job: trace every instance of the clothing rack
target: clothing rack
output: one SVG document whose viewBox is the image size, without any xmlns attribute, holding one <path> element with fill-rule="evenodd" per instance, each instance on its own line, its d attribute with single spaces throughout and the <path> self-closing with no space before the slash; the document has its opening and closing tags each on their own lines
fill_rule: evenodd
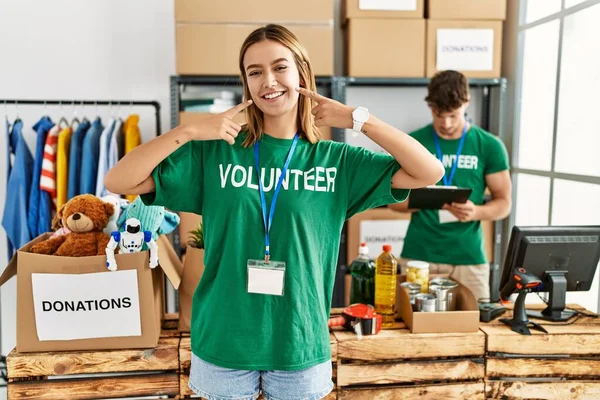
<svg viewBox="0 0 600 400">
<path fill-rule="evenodd" d="M 76 106 L 88 105 L 101 106 L 124 106 L 150 106 L 154 107 L 155 111 L 156 137 L 161 134 L 161 128 L 160 103 L 156 101 L 143 101 L 121 100 L 77 100 L 73 99 L 67 100 L 57 100 L 7 99 L 0 99 L 0 105 L 4 104 L 4 106 L 9 104 L 18 106 L 21 105 L 43 105 Z M 0 334 L 0 348 L 2 347 L 1 336 L 1 331 Z"/>
<path fill-rule="evenodd" d="M 57 105 L 64 106 L 62 105 L 82 106 L 80 105 L 110 106 L 114 105 L 119 106 L 125 105 L 130 106 L 151 106 L 155 108 L 156 136 L 161 135 L 161 128 L 160 105 L 157 101 L 142 101 L 120 100 L 73 100 L 75 99 L 67 100 L 30 100 L 22 99 L 24 100 L 12 99 L 0 99 L 0 104 L 8 105 L 9 104 L 13 104 L 17 106 L 22 105 Z"/>
</svg>

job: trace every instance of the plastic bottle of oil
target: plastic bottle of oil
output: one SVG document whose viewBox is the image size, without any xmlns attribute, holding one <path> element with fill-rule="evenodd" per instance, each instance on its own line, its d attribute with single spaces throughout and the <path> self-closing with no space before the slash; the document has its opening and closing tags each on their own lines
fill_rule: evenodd
<svg viewBox="0 0 600 400">
<path fill-rule="evenodd" d="M 391 252 L 391 245 L 383 245 L 383 253 L 377 258 L 376 263 L 375 294 L 375 311 L 382 315 L 382 328 L 390 328 L 394 323 L 395 317 L 397 266 L 397 261 Z"/>
</svg>

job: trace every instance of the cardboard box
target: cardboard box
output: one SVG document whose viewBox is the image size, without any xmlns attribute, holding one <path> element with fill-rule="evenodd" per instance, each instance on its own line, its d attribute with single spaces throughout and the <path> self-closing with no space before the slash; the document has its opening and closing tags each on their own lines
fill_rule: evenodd
<svg viewBox="0 0 600 400">
<path fill-rule="evenodd" d="M 204 271 L 204 249 L 198 249 L 188 245 L 184 258 L 183 269 L 183 275 L 179 292 L 179 330 L 183 332 L 189 332 L 191 327 L 191 319 L 192 301 L 194 293 Z"/>
<path fill-rule="evenodd" d="M 385 207 L 368 210 L 355 215 L 347 221 L 347 255 L 348 265 L 358 257 L 358 252 L 361 241 L 361 225 L 363 222 L 376 221 L 381 224 L 369 226 L 365 234 L 370 236 L 365 239 L 369 248 L 370 257 L 374 259 L 381 253 L 383 244 L 391 244 L 393 254 L 399 258 L 399 249 L 395 244 L 402 245 L 404 238 L 406 229 L 410 220 L 410 214 L 397 212 Z M 371 232 L 377 232 L 378 236 L 374 238 Z"/>
<path fill-rule="evenodd" d="M 245 23 L 251 22 L 258 23 L 328 23 L 332 22 L 334 18 L 333 0 L 320 0 L 288 1 L 284 4 L 279 0 L 262 0 L 251 2 L 244 0 L 210 1 L 203 0 L 175 0 L 175 18 L 177 22 Z"/>
<path fill-rule="evenodd" d="M 252 31 L 261 26 L 256 24 L 212 24 L 195 23 L 191 24 L 178 24 L 176 28 L 176 67 L 178 75 L 240 75 L 238 63 L 239 52 L 244 40 Z M 329 76 L 333 74 L 334 40 L 333 25 L 288 25 L 287 27 L 294 33 L 307 50 L 315 75 Z"/>
<path fill-rule="evenodd" d="M 442 333 L 465 332 L 477 332 L 479 329 L 479 316 L 480 314 L 477 301 L 469 289 L 459 283 L 456 294 L 456 311 L 438 312 L 414 312 L 407 292 L 399 286 L 397 286 L 397 296 L 399 296 L 399 314 L 412 333 Z"/>
<path fill-rule="evenodd" d="M 344 19 L 365 18 L 387 19 L 398 18 L 415 18 L 420 19 L 424 18 L 424 0 L 345 0 L 343 3 L 343 10 Z"/>
<path fill-rule="evenodd" d="M 419 19 L 351 19 L 347 26 L 347 75 L 357 77 L 424 77 L 425 71 L 425 19 Z"/>
<path fill-rule="evenodd" d="M 204 250 L 188 246 L 191 231 L 197 229 L 202 220 L 201 216 L 193 213 L 181 212 L 180 217 L 179 231 L 180 235 L 180 243 L 181 247 L 186 249 L 183 258 L 183 267 L 182 278 L 179 290 L 179 330 L 183 332 L 190 332 L 192 298 L 204 270 Z"/>
<path fill-rule="evenodd" d="M 449 20 L 453 19 L 462 20 L 505 20 L 506 16 L 507 0 L 428 0 L 427 9 L 427 18 L 434 19 L 440 19 Z"/>
<path fill-rule="evenodd" d="M 502 21 L 473 21 L 427 20 L 427 77 L 432 77 L 437 71 L 453 69 L 460 71 L 470 78 L 498 78 L 501 74 L 502 30 Z"/>
<path fill-rule="evenodd" d="M 158 342 L 164 310 L 164 273 L 175 288 L 179 287 L 182 266 L 167 238 L 162 235 L 157 241 L 160 266 L 154 269 L 148 267 L 148 251 L 131 254 L 119 254 L 115 256 L 119 270 L 112 272 L 106 269 L 106 256 L 78 257 L 62 257 L 30 253 L 31 246 L 49 237 L 46 233 L 23 246 L 12 259 L 0 278 L 0 285 L 17 274 L 17 352 L 28 352 L 144 348 L 155 347 Z"/>
</svg>

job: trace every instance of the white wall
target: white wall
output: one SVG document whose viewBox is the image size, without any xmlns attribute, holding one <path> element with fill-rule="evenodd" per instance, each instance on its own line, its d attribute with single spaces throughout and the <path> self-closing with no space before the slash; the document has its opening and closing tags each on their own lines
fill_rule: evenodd
<svg viewBox="0 0 600 400">
<path fill-rule="evenodd" d="M 162 128 L 167 130 L 169 123 L 169 76 L 175 73 L 174 48 L 174 22 L 173 2 L 165 0 L 44 0 L 0 0 L 0 52 L 2 59 L 0 66 L 0 98 L 35 99 L 99 99 L 156 100 L 162 104 Z M 15 345 L 16 280 L 13 279 L 1 288 L 1 341 L 0 353 L 7 354 Z M 133 111 L 141 115 L 141 128 L 145 141 L 155 134 L 153 109 L 135 107 Z M 21 106 L 17 112 L 29 130 L 44 112 L 44 107 L 34 108 Z M 4 230 L 0 228 L 0 271 L 7 261 Z M 0 216 L 5 203 L 5 183 L 0 179 Z M 48 107 L 47 111 L 51 116 L 60 118 L 59 107 Z M 94 106 L 85 108 L 88 118 L 97 115 Z M 100 114 L 105 121 L 110 112 L 107 107 L 100 107 Z M 4 151 L 6 143 L 3 127 L 0 136 L 0 148 Z M 0 178 L 5 176 L 4 152 L 0 164 Z M 9 119 L 16 116 L 15 106 L 7 106 Z M 65 106 L 64 111 L 70 119 L 74 113 L 72 107 Z M 4 119 L 4 106 L 0 103 L 0 119 Z M 132 111 L 128 106 L 119 111 L 123 114 Z M 28 139 L 33 139 L 32 133 L 27 133 Z"/>
</svg>

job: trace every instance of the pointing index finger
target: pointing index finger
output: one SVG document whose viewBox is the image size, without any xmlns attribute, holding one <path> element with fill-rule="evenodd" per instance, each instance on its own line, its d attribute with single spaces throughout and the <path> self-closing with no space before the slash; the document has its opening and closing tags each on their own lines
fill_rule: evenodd
<svg viewBox="0 0 600 400">
<path fill-rule="evenodd" d="M 248 100 L 237 105 L 226 111 L 225 114 L 230 117 L 234 117 L 245 109 L 252 104 L 252 100 Z"/>
<path fill-rule="evenodd" d="M 325 100 L 326 98 L 317 93 L 301 87 L 296 88 L 296 90 L 301 94 L 308 97 L 313 100 L 318 102 L 321 101 Z"/>
</svg>

